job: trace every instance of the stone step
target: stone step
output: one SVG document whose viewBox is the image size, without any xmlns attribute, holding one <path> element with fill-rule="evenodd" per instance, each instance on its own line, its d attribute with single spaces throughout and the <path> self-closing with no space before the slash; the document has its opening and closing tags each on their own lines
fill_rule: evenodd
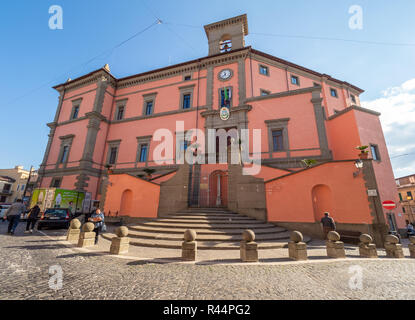
<svg viewBox="0 0 415 320">
<path fill-rule="evenodd" d="M 150 233 L 180 234 L 183 235 L 186 230 L 193 228 L 190 226 L 183 228 L 168 228 L 151 226 L 143 225 L 130 225 L 127 227 L 131 230 Z M 242 234 L 246 229 L 241 228 L 227 229 L 218 229 L 207 228 L 203 229 L 197 229 L 197 234 L 213 235 L 217 234 L 218 235 L 227 235 Z M 285 232 L 286 229 L 279 227 L 274 226 L 274 228 L 268 228 L 270 227 L 262 228 L 257 227 L 253 228 L 255 234 L 272 234 L 276 233 Z"/>
<path fill-rule="evenodd" d="M 142 239 L 130 238 L 130 245 L 142 247 L 166 248 L 169 249 L 181 249 L 182 241 L 176 241 L 153 239 Z M 198 241 L 197 244 L 198 250 L 240 250 L 240 241 L 232 242 L 204 241 Z M 257 241 L 259 250 L 275 249 L 280 248 L 287 248 L 288 244 L 288 239 L 282 239 L 284 240 L 265 241 L 259 240 Z M 108 233 L 104 233 L 100 235 L 107 240 L 110 240 L 116 235 Z M 307 237 L 303 237 L 305 242 L 309 242 L 311 240 Z"/>
<path fill-rule="evenodd" d="M 132 230 L 128 233 L 130 238 L 141 239 L 153 239 L 162 240 L 183 241 L 183 234 L 177 234 L 155 233 L 141 232 L 136 230 Z M 240 242 L 242 239 L 242 232 L 238 234 L 197 234 L 197 241 L 204 241 L 223 242 L 221 241 L 230 242 Z M 277 240 L 281 240 L 285 239 L 288 241 L 290 233 L 286 231 L 284 232 L 274 233 L 260 234 L 256 234 L 256 241 Z"/>
<path fill-rule="evenodd" d="M 233 221 L 237 221 L 241 220 L 245 221 L 248 220 L 255 221 L 257 220 L 246 216 L 238 215 L 217 215 L 213 216 L 209 215 L 204 215 L 200 214 L 202 215 L 175 215 L 163 216 L 158 219 L 173 219 L 180 220 L 178 219 L 195 220 L 224 220 L 228 221 L 230 219 Z"/>
<path fill-rule="evenodd" d="M 187 228 L 185 229 L 191 228 L 196 230 L 199 229 L 244 229 L 267 228 L 274 228 L 275 226 L 271 224 L 263 223 L 243 223 L 245 224 L 240 223 L 236 224 L 237 223 L 214 223 L 216 224 L 204 223 L 193 224 L 179 223 L 175 224 L 167 222 L 162 222 L 158 220 L 153 221 L 143 222 L 138 222 L 134 225 L 141 225 L 157 227 L 170 228 Z"/>
<path fill-rule="evenodd" d="M 230 218 L 226 219 L 202 219 L 198 220 L 186 219 L 168 219 L 162 218 L 154 221 L 153 222 L 167 223 L 174 224 L 186 224 L 190 225 L 201 224 L 206 224 L 210 225 L 219 224 L 225 224 L 223 223 L 230 224 L 228 223 L 237 224 L 264 224 L 264 222 L 262 221 L 250 219 L 240 219 L 242 220 Z"/>
</svg>

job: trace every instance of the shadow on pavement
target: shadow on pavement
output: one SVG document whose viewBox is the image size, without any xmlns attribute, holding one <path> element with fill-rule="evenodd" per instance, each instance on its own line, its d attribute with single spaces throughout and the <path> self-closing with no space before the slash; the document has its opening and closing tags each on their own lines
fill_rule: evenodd
<svg viewBox="0 0 415 320">
<path fill-rule="evenodd" d="M 52 245 L 37 245 L 19 246 L 14 246 L 4 247 L 6 248 L 15 249 L 34 250 L 48 250 L 57 249 L 61 249 L 68 248 L 64 245 L 56 244 Z"/>
</svg>

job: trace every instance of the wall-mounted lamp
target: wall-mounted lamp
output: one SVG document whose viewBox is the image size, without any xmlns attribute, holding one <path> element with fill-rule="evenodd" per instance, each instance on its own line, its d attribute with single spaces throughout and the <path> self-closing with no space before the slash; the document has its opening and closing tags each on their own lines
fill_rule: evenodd
<svg viewBox="0 0 415 320">
<path fill-rule="evenodd" d="M 354 172 L 353 173 L 353 177 L 357 177 L 360 173 L 363 167 L 363 161 L 359 159 L 360 160 L 356 160 L 355 163 L 355 165 L 358 170 Z"/>
</svg>

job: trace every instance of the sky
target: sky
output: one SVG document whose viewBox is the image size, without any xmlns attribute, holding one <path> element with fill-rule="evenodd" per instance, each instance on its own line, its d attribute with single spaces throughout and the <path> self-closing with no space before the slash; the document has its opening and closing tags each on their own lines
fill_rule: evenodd
<svg viewBox="0 0 415 320">
<path fill-rule="evenodd" d="M 379 0 L 375 1 L 289 0 L 226 1 L 168 0 L 52 0 L 1 1 L 0 18 L 0 138 L 0 168 L 10 168 L 18 165 L 38 167 L 42 161 L 48 138 L 49 128 L 45 125 L 53 120 L 58 102 L 58 95 L 53 86 L 100 68 L 108 63 L 114 77 L 123 77 L 206 56 L 208 47 L 203 25 L 246 13 L 248 17 L 249 34 L 245 43 L 256 49 L 353 84 L 366 91 L 360 96 L 363 106 L 381 112 L 381 120 L 395 175 L 399 177 L 415 173 L 415 0 Z M 52 15 L 48 10 L 53 4 L 62 7 L 62 29 L 49 29 L 49 21 Z M 361 29 L 350 28 L 350 19 L 354 23 L 355 12 L 349 13 L 350 7 L 358 5 L 362 10 Z M 155 24 L 158 18 L 162 24 Z"/>
</svg>

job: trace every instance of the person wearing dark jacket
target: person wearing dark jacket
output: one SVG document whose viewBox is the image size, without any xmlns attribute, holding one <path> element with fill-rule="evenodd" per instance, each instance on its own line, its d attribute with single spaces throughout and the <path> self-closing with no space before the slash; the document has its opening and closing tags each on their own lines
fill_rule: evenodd
<svg viewBox="0 0 415 320">
<path fill-rule="evenodd" d="M 33 230 L 38 219 L 38 216 L 40 212 L 40 207 L 36 204 L 29 212 L 29 214 L 27 220 L 26 230 L 25 233 L 29 233 L 27 232 L 33 233 Z"/>
<path fill-rule="evenodd" d="M 9 222 L 7 234 L 14 235 L 14 233 L 20 221 L 20 218 L 21 214 L 25 212 L 26 208 L 21 199 L 17 199 L 15 203 L 11 205 L 9 209 L 7 210 L 5 215 L 2 219 L 6 219 L 6 216 Z"/>
<path fill-rule="evenodd" d="M 327 236 L 330 231 L 334 231 L 336 230 L 336 226 L 334 221 L 332 217 L 329 216 L 329 212 L 325 212 L 324 215 L 324 216 L 321 220 L 321 224 L 323 228 L 324 238 L 325 239 L 327 239 Z"/>
</svg>

